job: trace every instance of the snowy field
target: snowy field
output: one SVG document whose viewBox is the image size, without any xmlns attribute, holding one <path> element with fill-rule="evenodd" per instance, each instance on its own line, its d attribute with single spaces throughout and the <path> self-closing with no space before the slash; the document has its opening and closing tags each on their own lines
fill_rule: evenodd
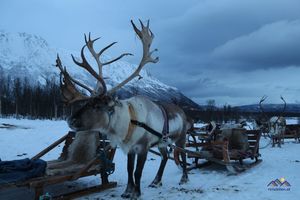
<svg viewBox="0 0 300 200">
<path fill-rule="evenodd" d="M 189 182 L 181 187 L 178 183 L 181 176 L 181 172 L 177 166 L 170 160 L 167 165 L 163 179 L 163 186 L 159 188 L 155 189 L 147 187 L 151 182 L 155 175 L 159 165 L 160 157 L 149 154 L 142 178 L 142 199 L 146 200 L 167 199 L 199 199 L 203 200 L 216 199 L 220 200 L 225 199 L 236 200 L 265 199 L 263 200 L 285 199 L 294 200 L 299 199 L 300 193 L 300 144 L 296 144 L 293 140 L 286 140 L 286 143 L 280 148 L 271 148 L 271 146 L 260 150 L 262 156 L 263 162 L 257 166 L 249 170 L 238 175 L 228 175 L 228 173 L 223 167 L 215 166 L 190 171 L 189 176 Z M 33 156 L 68 132 L 67 124 L 63 121 L 52 121 L 4 119 L 0 118 L 0 125 L 3 123 L 17 125 L 17 128 L 8 129 L 0 128 L 0 158 L 3 160 L 9 160 L 20 159 Z M 118 148 L 114 161 L 116 165 L 116 171 L 108 178 L 112 181 L 118 181 L 118 187 L 103 192 L 80 198 L 81 200 L 92 199 L 98 200 L 103 199 L 117 200 L 122 199 L 120 196 L 125 189 L 127 180 L 126 165 L 126 157 Z M 99 183 L 99 178 L 95 176 L 91 176 L 86 178 L 71 182 L 45 188 L 50 194 L 54 192 L 64 192 L 68 189 L 85 187 L 88 185 L 94 185 Z M 23 200 L 32 199 L 32 191 L 25 189 L 0 190 L 0 200 Z M 289 191 L 270 191 L 267 186 L 271 181 L 280 178 L 285 178 L 290 184 Z M 43 157 L 44 160 L 49 160 L 57 158 L 60 153 L 62 146 Z M 261 139 L 262 147 L 269 142 L 265 139 Z"/>
</svg>

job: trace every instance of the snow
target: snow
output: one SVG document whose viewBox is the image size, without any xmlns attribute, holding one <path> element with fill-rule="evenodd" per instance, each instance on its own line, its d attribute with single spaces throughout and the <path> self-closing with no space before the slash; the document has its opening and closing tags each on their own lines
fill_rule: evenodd
<svg viewBox="0 0 300 200">
<path fill-rule="evenodd" d="M 300 177 L 299 173 L 300 165 L 300 157 L 299 153 L 300 145 L 291 140 L 287 140 L 285 144 L 280 148 L 271 148 L 271 144 L 260 151 L 264 162 L 238 175 L 228 175 L 228 172 L 222 167 L 215 165 L 200 169 L 193 170 L 189 172 L 189 182 L 184 185 L 178 185 L 181 175 L 181 171 L 170 159 L 167 165 L 163 178 L 163 186 L 155 189 L 147 187 L 151 182 L 155 175 L 159 165 L 160 157 L 149 154 L 145 167 L 142 179 L 142 199 L 148 200 L 155 199 L 181 199 L 185 200 L 194 199 L 200 199 L 204 200 L 213 199 L 231 199 L 243 200 L 252 199 L 298 199 L 300 192 L 299 188 L 300 184 Z M 33 156 L 50 144 L 58 139 L 69 130 L 65 121 L 18 120 L 14 119 L 4 119 L 0 118 L 0 124 L 5 123 L 13 124 L 19 126 L 19 128 L 13 129 L 6 129 L 0 128 L 0 159 L 7 160 L 19 159 Z M 80 198 L 78 199 L 104 199 L 119 200 L 122 193 L 125 189 L 127 181 L 126 164 L 126 155 L 118 148 L 114 161 L 116 165 L 116 171 L 108 178 L 112 181 L 118 181 L 118 187 L 103 192 Z M 61 184 L 55 186 L 47 187 L 46 191 L 51 193 L 64 191 L 69 188 L 79 188 L 99 183 L 99 177 L 91 176 L 77 181 Z M 33 193 L 26 189 L 0 190 L 0 199 L 8 199 L 12 200 L 23 199 L 30 199 Z M 290 191 L 269 191 L 267 186 L 270 181 L 284 177 L 291 184 Z M 57 158 L 61 150 L 62 146 L 54 150 L 42 159 L 49 160 Z M 263 148 L 268 143 L 267 139 L 262 138 L 261 145 Z"/>
<path fill-rule="evenodd" d="M 286 124 L 288 125 L 299 124 L 299 122 L 300 122 L 298 118 L 286 118 Z"/>
</svg>

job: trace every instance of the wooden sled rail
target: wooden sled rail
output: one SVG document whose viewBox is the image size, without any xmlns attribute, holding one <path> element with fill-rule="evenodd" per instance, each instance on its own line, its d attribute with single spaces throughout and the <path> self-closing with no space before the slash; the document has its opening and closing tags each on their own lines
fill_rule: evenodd
<svg viewBox="0 0 300 200">
<path fill-rule="evenodd" d="M 72 132 L 70 132 L 64 136 L 56 141 L 46 148 L 30 159 L 35 160 L 40 158 L 56 147 L 63 142 L 69 137 L 71 136 L 69 135 L 74 133 Z"/>
</svg>

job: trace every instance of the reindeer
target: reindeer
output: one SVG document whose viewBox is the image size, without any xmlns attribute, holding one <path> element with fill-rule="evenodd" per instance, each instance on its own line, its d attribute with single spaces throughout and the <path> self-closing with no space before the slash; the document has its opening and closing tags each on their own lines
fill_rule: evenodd
<svg viewBox="0 0 300 200">
<path fill-rule="evenodd" d="M 141 194 L 140 183 L 143 170 L 149 148 L 153 146 L 157 145 L 162 157 L 161 163 L 154 179 L 149 186 L 154 187 L 160 187 L 165 166 L 168 160 L 167 151 L 167 145 L 169 141 L 181 148 L 185 147 L 186 132 L 191 126 L 188 122 L 185 114 L 182 109 L 175 105 L 155 102 L 146 97 L 136 96 L 123 100 L 119 100 L 113 97 L 120 88 L 136 77 L 139 77 L 139 73 L 144 66 L 148 63 L 158 63 L 158 58 L 152 58 L 152 53 L 158 49 L 150 51 L 150 47 L 154 36 L 149 27 L 149 19 L 146 26 L 140 20 L 141 29 L 138 29 L 131 19 L 132 27 L 142 43 L 143 51 L 141 60 L 136 70 L 126 79 L 116 86 L 108 90 L 103 77 L 102 68 L 126 56 L 132 54 L 125 53 L 114 59 L 105 63 L 101 62 L 100 57 L 102 53 L 116 43 L 113 43 L 104 48 L 98 53 L 94 50 L 93 43 L 100 38 L 92 39 L 89 34 L 88 40 L 85 35 L 85 44 L 81 50 L 81 56 L 82 62 L 77 61 L 72 54 L 73 62 L 89 72 L 97 81 L 97 85 L 95 89 L 91 89 L 90 87 L 71 77 L 67 70 L 63 66 L 58 55 L 55 65 L 60 69 L 61 75 L 61 87 L 63 99 L 67 104 L 83 101 L 84 105 L 70 116 L 67 121 L 70 128 L 78 132 L 95 131 L 99 131 L 107 136 L 113 146 L 118 145 L 127 155 L 128 160 L 127 164 L 128 182 L 125 191 L 121 196 L 125 198 L 137 199 Z M 96 73 L 83 54 L 86 46 L 98 65 L 99 73 Z M 187 182 L 188 178 L 186 167 L 186 157 L 185 153 L 180 153 L 184 162 L 183 167 L 183 172 L 180 184 Z M 90 92 L 90 95 L 86 95 L 80 92 L 77 88 L 79 86 Z M 137 160 L 135 172 L 134 166 L 137 155 Z"/>
<path fill-rule="evenodd" d="M 284 141 L 284 137 L 286 126 L 286 119 L 282 116 L 286 108 L 286 102 L 282 96 L 281 95 L 280 99 L 284 102 L 284 106 L 281 112 L 278 116 L 274 116 L 272 117 L 267 121 L 257 120 L 257 123 L 261 129 L 268 132 L 270 137 L 272 140 L 272 147 L 275 147 L 275 143 L 276 145 L 277 143 L 278 147 L 281 147 L 281 143 L 285 142 Z M 260 101 L 259 104 L 259 106 L 263 114 L 265 119 L 268 119 L 262 106 L 262 103 L 266 100 L 267 96 L 263 96 Z"/>
</svg>

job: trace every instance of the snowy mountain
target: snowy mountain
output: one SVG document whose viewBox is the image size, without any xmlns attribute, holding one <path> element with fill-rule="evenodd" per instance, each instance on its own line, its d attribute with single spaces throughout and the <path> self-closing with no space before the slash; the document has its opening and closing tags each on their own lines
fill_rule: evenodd
<svg viewBox="0 0 300 200">
<path fill-rule="evenodd" d="M 57 53 L 59 54 L 64 66 L 66 66 L 69 72 L 76 78 L 82 80 L 92 86 L 96 84 L 91 76 L 83 70 L 76 66 L 71 59 L 71 54 L 77 56 L 81 52 L 72 52 L 64 50 L 52 48 L 42 37 L 25 33 L 9 33 L 4 31 L 0 31 L 0 68 L 6 75 L 10 75 L 13 79 L 17 77 L 23 79 L 27 77 L 31 84 L 45 84 L 45 77 L 58 79 L 58 69 L 54 66 Z M 198 108 L 198 105 L 183 95 L 178 89 L 169 86 L 161 82 L 152 76 L 147 70 L 142 70 L 141 75 L 143 78 L 139 80 L 137 79 L 133 80 L 121 90 L 119 91 L 118 95 L 122 98 L 130 97 L 131 95 L 136 94 L 145 95 L 157 100 L 171 101 L 175 99 L 182 105 L 187 107 Z M 118 61 L 103 69 L 104 71 L 104 76 L 109 78 L 105 80 L 109 88 L 122 81 L 127 77 L 136 69 L 136 65 L 131 64 L 123 61 Z M 104 56 L 103 60 L 109 60 L 109 56 Z M 88 52 L 86 52 L 87 57 L 88 59 Z M 88 60 L 93 63 L 92 59 Z"/>
</svg>

